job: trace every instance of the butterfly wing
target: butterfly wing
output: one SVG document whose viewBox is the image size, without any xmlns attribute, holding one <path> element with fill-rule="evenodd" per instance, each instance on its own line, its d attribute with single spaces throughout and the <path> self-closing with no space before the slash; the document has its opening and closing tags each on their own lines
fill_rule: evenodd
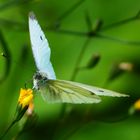
<svg viewBox="0 0 140 140">
<path fill-rule="evenodd" d="M 44 86 L 40 88 L 43 98 L 47 101 L 53 103 L 61 102 L 72 103 L 77 103 L 75 104 L 82 103 L 99 103 L 101 100 L 99 96 L 104 96 L 121 97 L 126 97 L 129 95 L 119 93 L 112 91 L 101 88 L 96 87 L 83 84 L 75 82 L 68 81 L 62 80 L 50 80 L 47 82 L 47 86 Z"/>
<path fill-rule="evenodd" d="M 47 102 L 54 103 L 72 103 L 76 104 L 85 103 L 99 103 L 101 101 L 100 97 L 96 95 L 92 92 L 91 91 L 78 86 L 72 83 L 64 82 L 66 81 L 56 80 L 50 80 L 47 82 L 47 86 L 44 87 L 44 86 L 40 88 L 41 93 L 43 97 Z"/>
<path fill-rule="evenodd" d="M 50 57 L 51 51 L 49 47 L 49 45 L 47 39 L 46 39 L 44 34 L 42 30 L 41 29 L 40 25 L 39 25 L 33 12 L 30 12 L 29 15 L 29 28 L 31 44 L 34 58 L 38 69 L 41 73 L 42 72 L 46 73 L 49 79 L 56 79 L 56 78 L 52 65 L 50 61 Z"/>
<path fill-rule="evenodd" d="M 76 82 L 62 80 L 60 81 L 62 82 L 75 85 L 76 86 L 83 88 L 89 91 L 94 93 L 96 95 L 101 96 L 105 96 L 120 97 L 128 97 L 129 95 L 124 94 L 120 93 L 105 89 L 97 87 L 84 84 Z"/>
</svg>

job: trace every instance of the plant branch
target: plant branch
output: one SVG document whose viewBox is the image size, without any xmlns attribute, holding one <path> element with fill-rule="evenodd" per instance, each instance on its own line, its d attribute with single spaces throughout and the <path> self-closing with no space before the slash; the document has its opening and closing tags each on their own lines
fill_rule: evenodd
<svg viewBox="0 0 140 140">
<path fill-rule="evenodd" d="M 90 38 L 87 38 L 87 39 L 84 44 L 77 59 L 75 67 L 73 73 L 71 77 L 71 80 L 74 81 L 79 71 L 79 66 L 83 58 L 85 52 L 87 48 L 88 44 L 90 40 Z"/>
<path fill-rule="evenodd" d="M 97 37 L 105 39 L 114 41 L 119 42 L 125 44 L 133 45 L 138 46 L 140 46 L 140 41 L 132 41 L 124 40 L 117 38 L 105 35 L 98 33 L 97 32 L 96 37 Z"/>
<path fill-rule="evenodd" d="M 56 21 L 60 22 L 61 21 L 63 20 L 76 9 L 86 0 L 81 0 L 79 1 L 71 7 L 60 16 Z"/>
<path fill-rule="evenodd" d="M 4 10 L 12 6 L 20 5 L 23 4 L 28 3 L 33 0 L 12 0 L 7 2 L 6 2 L 0 5 L 0 11 Z"/>
<path fill-rule="evenodd" d="M 2 140 L 8 132 L 13 126 L 17 121 L 16 120 L 12 121 L 12 122 L 9 126 L 4 133 L 0 138 L 0 140 Z"/>
<path fill-rule="evenodd" d="M 8 75 L 10 71 L 11 63 L 11 54 L 8 48 L 8 45 L 1 30 L 0 31 L 0 42 L 3 50 L 5 54 L 3 55 L 7 54 L 5 55 L 10 57 L 10 59 L 7 59 L 6 62 L 6 67 L 5 65 L 6 69 L 3 76 L 0 78 L 0 82 L 2 82 L 5 78 L 6 80 L 6 78 Z M 2 55 L 2 54 L 1 53 L 1 55 Z"/>
<path fill-rule="evenodd" d="M 136 15 L 126 19 L 119 21 L 115 23 L 113 23 L 102 28 L 101 30 L 104 31 L 102 30 L 107 30 L 111 28 L 113 28 L 119 26 L 120 26 L 129 22 L 133 22 L 132 21 L 140 19 L 139 15 L 140 17 L 140 11 L 138 11 L 138 13 Z"/>
</svg>

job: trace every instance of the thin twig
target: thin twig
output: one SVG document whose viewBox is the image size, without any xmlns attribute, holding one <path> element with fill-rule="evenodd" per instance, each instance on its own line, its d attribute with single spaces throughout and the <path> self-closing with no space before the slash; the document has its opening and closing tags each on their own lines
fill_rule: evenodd
<svg viewBox="0 0 140 140">
<path fill-rule="evenodd" d="M 0 18 L 0 24 L 6 26 L 8 28 L 12 27 L 13 26 L 16 28 L 21 28 L 22 26 L 22 29 L 25 25 L 25 23 L 16 21 L 3 18 Z"/>
<path fill-rule="evenodd" d="M 111 29 L 109 28 L 113 28 L 119 26 L 120 26 L 129 22 L 140 19 L 139 17 L 140 11 L 138 11 L 138 13 L 136 15 L 126 19 L 120 21 L 115 23 L 113 23 L 102 28 L 101 27 L 101 31 Z"/>
<path fill-rule="evenodd" d="M 117 38 L 105 35 L 98 33 L 96 33 L 96 37 L 97 37 L 110 40 L 118 42 L 125 44 L 133 45 L 138 46 L 140 46 L 140 41 L 132 41 L 124 40 Z"/>
<path fill-rule="evenodd" d="M 5 65 L 6 69 L 4 75 L 1 77 L 0 82 L 1 82 L 6 79 L 10 71 L 11 65 L 11 58 L 11 54 L 8 48 L 8 45 L 1 30 L 0 31 L 0 41 L 4 54 L 5 52 L 4 56 L 6 53 L 6 57 L 8 55 L 10 58 L 10 59 L 7 59 L 6 63 L 6 67 Z"/>
<path fill-rule="evenodd" d="M 74 31 L 64 30 L 58 29 L 60 30 L 49 29 L 50 31 L 54 31 L 58 33 L 62 33 L 63 35 L 63 33 L 69 35 L 81 36 L 86 37 L 90 37 L 91 38 L 96 37 L 104 39 L 106 39 L 118 42 L 125 44 L 128 44 L 138 46 L 140 45 L 140 41 L 130 41 L 121 39 L 114 37 L 109 36 L 104 34 L 104 35 L 99 32 L 78 32 Z"/>
<path fill-rule="evenodd" d="M 4 10 L 10 7 L 10 6 L 14 6 L 26 3 L 30 2 L 32 0 L 20 0 L 22 1 L 16 0 L 10 0 L 12 1 L 5 2 L 5 3 L 0 5 L 0 11 Z"/>
<path fill-rule="evenodd" d="M 2 140 L 8 132 L 13 126 L 17 121 L 16 120 L 12 121 L 12 122 L 9 126 L 4 133 L 0 138 L 0 140 Z"/>
<path fill-rule="evenodd" d="M 87 39 L 84 44 L 77 59 L 75 67 L 72 75 L 70 79 L 74 81 L 80 69 L 78 69 L 81 62 L 83 58 L 85 52 L 87 48 L 88 44 L 90 40 L 90 38 L 87 38 Z M 64 117 L 65 112 L 67 107 L 67 104 L 62 104 L 62 105 L 59 117 L 57 122 L 55 122 L 59 124 L 57 125 L 58 127 Z M 55 126 L 53 131 L 54 131 L 53 135 L 54 135 L 57 129 L 57 127 Z M 55 136 L 52 136 L 52 140 L 54 137 Z"/>
<path fill-rule="evenodd" d="M 90 38 L 87 38 L 87 39 L 84 44 L 77 59 L 75 67 L 73 73 L 71 77 L 71 80 L 74 81 L 79 71 L 79 66 L 83 58 L 85 52 L 87 48 L 88 44 L 90 40 Z"/>
<path fill-rule="evenodd" d="M 86 0 L 81 0 L 79 1 L 70 8 L 59 17 L 56 21 L 60 22 L 60 21 L 64 20 L 67 16 L 73 12 L 75 11 L 73 10 L 75 10 Z"/>
<path fill-rule="evenodd" d="M 58 33 L 66 34 L 69 35 L 82 36 L 87 36 L 87 33 L 85 32 L 72 31 L 63 29 L 56 29 L 47 27 L 47 31 L 52 31 Z"/>
</svg>

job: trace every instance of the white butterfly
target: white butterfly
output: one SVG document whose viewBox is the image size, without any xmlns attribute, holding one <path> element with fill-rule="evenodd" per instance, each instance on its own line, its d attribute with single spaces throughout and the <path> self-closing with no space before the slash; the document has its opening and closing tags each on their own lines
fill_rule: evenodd
<svg viewBox="0 0 140 140">
<path fill-rule="evenodd" d="M 46 39 L 44 34 L 33 12 L 29 12 L 29 25 L 30 37 L 33 54 L 36 64 L 38 71 L 34 74 L 33 79 L 33 89 L 39 90 L 41 93 L 44 99 L 52 103 L 64 102 L 69 103 L 99 103 L 101 100 L 100 95 L 103 96 L 123 97 L 127 97 L 129 95 L 122 94 L 112 91 L 96 87 L 83 84 L 70 81 L 61 80 L 57 80 L 51 63 L 50 60 L 50 56 L 51 52 L 47 39 Z"/>
</svg>

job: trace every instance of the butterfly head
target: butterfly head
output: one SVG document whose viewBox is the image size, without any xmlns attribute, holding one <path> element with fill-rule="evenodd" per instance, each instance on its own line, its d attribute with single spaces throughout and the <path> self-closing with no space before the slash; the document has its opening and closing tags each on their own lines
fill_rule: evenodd
<svg viewBox="0 0 140 140">
<path fill-rule="evenodd" d="M 46 85 L 46 83 L 48 79 L 46 74 L 38 71 L 38 72 L 35 73 L 33 77 L 33 89 L 39 90 L 39 87 L 43 86 L 45 83 Z"/>
</svg>

